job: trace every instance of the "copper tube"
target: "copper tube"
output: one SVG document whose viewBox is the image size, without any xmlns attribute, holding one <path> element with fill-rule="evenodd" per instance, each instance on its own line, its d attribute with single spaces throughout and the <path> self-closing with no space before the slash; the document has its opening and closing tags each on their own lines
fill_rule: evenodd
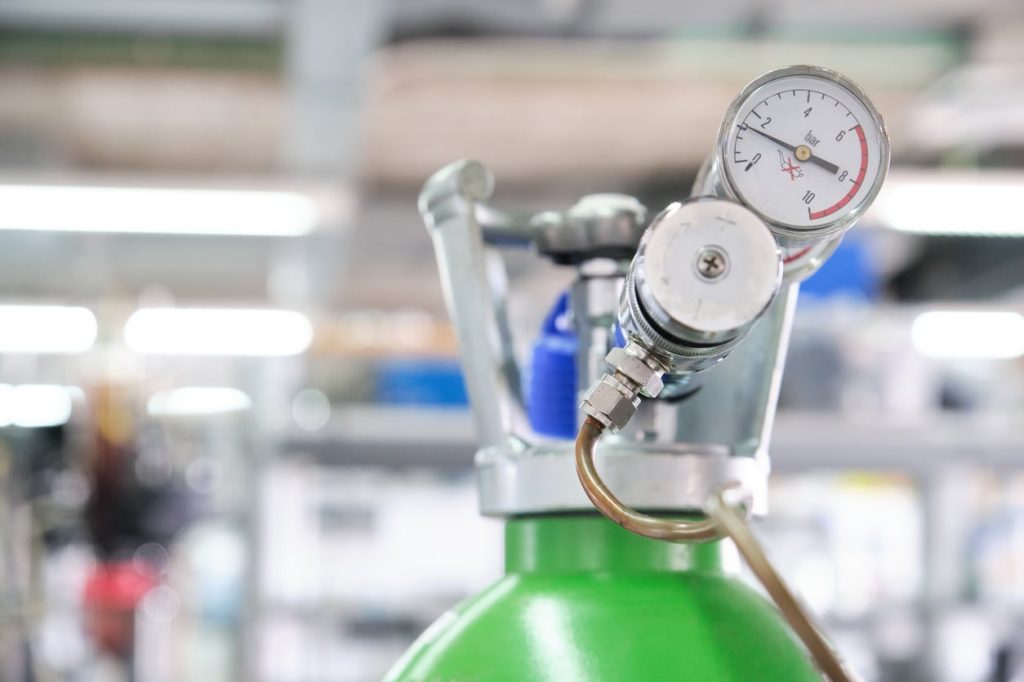
<svg viewBox="0 0 1024 682">
<path fill-rule="evenodd" d="M 746 562 L 773 600 L 790 626 L 799 637 L 820 670 L 833 682 L 859 682 L 859 678 L 847 668 L 839 656 L 826 639 L 811 617 L 775 570 L 743 518 L 738 515 L 719 492 L 711 496 L 707 505 L 707 512 L 722 534 L 732 539 Z"/>
<path fill-rule="evenodd" d="M 576 468 L 582 487 L 591 501 L 600 512 L 627 530 L 646 537 L 675 542 L 708 542 L 723 537 L 715 523 L 708 519 L 691 521 L 660 518 L 642 514 L 621 502 L 607 487 L 596 470 L 594 459 L 595 445 L 606 427 L 592 417 L 587 417 L 581 427 L 576 442 Z"/>
</svg>

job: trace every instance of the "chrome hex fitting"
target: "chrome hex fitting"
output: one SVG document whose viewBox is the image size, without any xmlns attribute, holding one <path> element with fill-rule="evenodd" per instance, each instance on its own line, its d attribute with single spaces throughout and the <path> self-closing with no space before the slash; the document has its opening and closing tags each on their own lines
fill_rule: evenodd
<svg viewBox="0 0 1024 682">
<path fill-rule="evenodd" d="M 618 380 L 614 375 L 606 374 L 591 388 L 581 405 L 582 410 L 588 415 L 595 418 L 608 428 L 615 430 L 623 428 L 636 412 L 639 405 L 640 399 L 632 387 Z"/>
<path fill-rule="evenodd" d="M 589 390 L 581 405 L 581 409 L 588 415 L 593 417 L 612 430 L 622 429 L 636 412 L 640 401 L 640 394 L 654 398 L 663 388 L 662 376 L 667 368 L 663 361 L 635 341 L 630 341 L 625 348 L 613 348 L 605 358 L 614 371 L 606 374 Z"/>
<path fill-rule="evenodd" d="M 615 374 L 627 380 L 629 384 L 638 387 L 638 392 L 647 397 L 656 397 L 664 386 L 662 376 L 667 368 L 651 353 L 634 341 L 630 341 L 626 348 L 615 347 L 606 355 L 606 361 L 615 370 Z"/>
</svg>

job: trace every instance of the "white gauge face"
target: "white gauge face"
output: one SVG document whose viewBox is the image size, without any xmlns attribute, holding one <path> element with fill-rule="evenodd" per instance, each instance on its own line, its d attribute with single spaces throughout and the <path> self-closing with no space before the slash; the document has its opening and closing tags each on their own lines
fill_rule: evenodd
<svg viewBox="0 0 1024 682">
<path fill-rule="evenodd" d="M 723 125 L 720 158 L 729 185 L 736 197 L 775 227 L 787 228 L 791 236 L 826 234 L 864 211 L 877 192 L 888 166 L 888 142 L 878 113 L 854 86 L 832 72 L 793 66 L 757 80 L 733 107 Z"/>
</svg>

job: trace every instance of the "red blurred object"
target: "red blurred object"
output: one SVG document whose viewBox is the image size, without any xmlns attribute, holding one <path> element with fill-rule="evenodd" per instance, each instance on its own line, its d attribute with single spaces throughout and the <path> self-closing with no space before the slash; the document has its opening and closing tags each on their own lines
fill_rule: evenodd
<svg viewBox="0 0 1024 682">
<path fill-rule="evenodd" d="M 83 595 L 86 631 L 97 647 L 104 652 L 124 657 L 130 654 L 134 639 L 135 612 L 140 600 L 159 583 L 154 575 L 147 571 L 139 569 L 132 561 L 99 564 L 86 582 Z"/>
</svg>

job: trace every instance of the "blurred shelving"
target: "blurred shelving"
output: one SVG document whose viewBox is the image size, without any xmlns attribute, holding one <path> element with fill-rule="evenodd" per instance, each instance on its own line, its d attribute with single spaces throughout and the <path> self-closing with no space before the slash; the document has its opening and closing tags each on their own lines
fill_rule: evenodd
<svg viewBox="0 0 1024 682">
<path fill-rule="evenodd" d="M 773 472 L 796 473 L 807 471 L 856 469 L 924 473 L 944 464 L 969 461 L 980 466 L 1003 469 L 1024 467 L 1024 433 L 1019 429 L 1020 417 L 1011 413 L 999 416 L 945 413 L 909 418 L 889 418 L 882 416 L 851 416 L 825 412 L 781 412 L 777 417 L 771 448 Z M 414 407 L 361 406 L 336 409 L 328 425 L 316 432 L 290 431 L 283 440 L 286 453 L 312 455 L 321 463 L 350 466 L 419 467 L 446 469 L 470 468 L 476 447 L 471 415 L 463 410 Z"/>
<path fill-rule="evenodd" d="M 292 430 L 284 437 L 282 451 L 286 453 L 311 455 L 325 464 L 357 466 L 453 468 L 470 468 L 476 447 L 471 416 L 466 410 L 440 408 L 361 406 L 336 409 L 324 429 L 312 432 Z"/>
<path fill-rule="evenodd" d="M 1024 435 L 1019 428 L 1020 415 L 982 416 L 963 414 L 942 414 L 910 420 L 879 417 L 853 417 L 828 414 L 801 413 L 791 414 L 781 413 L 777 419 L 772 449 L 772 464 L 774 472 L 798 472 L 819 469 L 850 469 L 893 470 L 911 473 L 924 473 L 946 464 L 970 461 L 980 466 L 999 468 L 1019 468 L 1024 465 Z"/>
</svg>

